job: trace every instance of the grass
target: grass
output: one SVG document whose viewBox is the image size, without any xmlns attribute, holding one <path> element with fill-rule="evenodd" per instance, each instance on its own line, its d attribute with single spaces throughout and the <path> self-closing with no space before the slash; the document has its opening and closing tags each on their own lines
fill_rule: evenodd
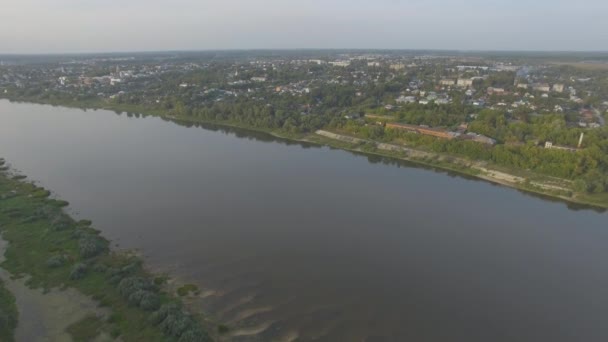
<svg viewBox="0 0 608 342">
<path fill-rule="evenodd" d="M 15 301 L 15 297 L 5 288 L 3 283 L 0 279 L 0 341 L 10 342 L 14 341 L 14 333 L 17 325 L 18 319 L 18 313 Z"/>
<path fill-rule="evenodd" d="M 92 315 L 84 318 L 68 327 L 67 331 L 71 336 L 74 342 L 86 342 L 91 341 L 101 333 L 104 323 L 101 318 Z"/>
<path fill-rule="evenodd" d="M 71 326 L 69 330 L 77 341 L 87 341 L 101 332 L 120 338 L 125 341 L 177 341 L 181 332 L 168 335 L 167 331 L 149 321 L 153 308 L 144 309 L 140 302 L 132 302 L 120 289 L 120 281 L 129 277 L 140 277 L 154 284 L 154 277 L 143 270 L 142 261 L 135 257 L 111 253 L 108 248 L 109 242 L 99 236 L 99 232 L 90 227 L 91 221 L 75 221 L 61 209 L 69 203 L 64 201 L 48 198 L 49 192 L 30 183 L 14 179 L 0 171 L 0 228 L 4 239 L 10 242 L 5 254 L 6 260 L 1 266 L 15 277 L 30 275 L 28 286 L 45 289 L 71 287 L 92 298 L 111 311 L 111 319 L 106 320 L 87 318 Z M 150 290 L 160 305 L 170 303 L 180 303 L 177 298 L 163 291 L 161 287 L 157 286 Z M 78 263 L 87 266 L 82 278 L 74 279 L 69 275 Z M 98 251 L 93 254 L 83 254 L 83 241 L 93 242 Z M 8 302 L 7 307 L 11 306 L 10 297 L 0 290 L 0 310 L 5 307 L 1 305 Z M 53 263 L 51 268 L 49 260 L 64 260 L 64 263 Z M 6 329 L 6 335 L 10 335 L 10 329 Z M 187 286 L 188 291 L 193 290 L 192 286 Z M 210 341 L 208 337 L 199 341 Z M 209 323 L 211 327 L 217 323 Z M 2 341 L 10 339 L 2 337 Z"/>
<path fill-rule="evenodd" d="M 200 291 L 199 290 L 197 286 L 193 284 L 185 284 L 177 289 L 177 294 L 181 297 L 183 297 L 188 295 L 192 293 L 196 293 Z"/>
</svg>

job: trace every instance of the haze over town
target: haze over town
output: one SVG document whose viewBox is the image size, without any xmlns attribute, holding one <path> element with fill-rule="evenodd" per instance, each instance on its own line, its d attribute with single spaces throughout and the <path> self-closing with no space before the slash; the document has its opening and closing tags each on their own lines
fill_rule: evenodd
<svg viewBox="0 0 608 342">
<path fill-rule="evenodd" d="M 420 1 L 382 0 L 376 1 L 316 0 L 301 2 L 270 0 L 231 0 L 227 1 L 211 0 L 99 1 L 59 0 L 55 1 L 33 0 L 4 0 L 0 14 L 0 53 L 53 53 L 182 50 L 326 48 L 429 49 L 486 50 L 550 50 L 565 51 L 576 50 L 605 51 L 608 34 L 608 24 L 604 17 L 608 10 L 608 2 L 599 0 L 571 1 L 475 0 L 466 2 L 443 0 Z"/>
</svg>

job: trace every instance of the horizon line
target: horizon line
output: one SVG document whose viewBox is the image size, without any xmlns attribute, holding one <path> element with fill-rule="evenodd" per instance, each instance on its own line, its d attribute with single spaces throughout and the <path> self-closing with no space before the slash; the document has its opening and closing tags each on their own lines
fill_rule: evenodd
<svg viewBox="0 0 608 342">
<path fill-rule="evenodd" d="M 418 51 L 470 53 L 568 53 L 583 53 L 608 54 L 608 50 L 543 50 L 521 49 L 456 49 L 434 48 L 318 48 L 305 47 L 301 48 L 235 48 L 213 49 L 188 49 L 144 50 L 119 50 L 67 52 L 0 52 L 0 56 L 51 56 L 74 55 L 92 55 L 115 54 L 135 54 L 158 53 L 211 52 L 243 52 L 266 51 L 388 51 L 410 51 L 414 52 Z"/>
</svg>

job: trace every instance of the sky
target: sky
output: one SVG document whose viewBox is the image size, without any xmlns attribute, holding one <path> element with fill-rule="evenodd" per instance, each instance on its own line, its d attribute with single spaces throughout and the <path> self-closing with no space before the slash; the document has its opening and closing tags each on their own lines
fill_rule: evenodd
<svg viewBox="0 0 608 342">
<path fill-rule="evenodd" d="M 0 53 L 66 53 L 179 50 L 254 49 L 339 48 L 485 50 L 507 50 L 608 51 L 608 0 L 328 0 L 0 0 Z"/>
</svg>

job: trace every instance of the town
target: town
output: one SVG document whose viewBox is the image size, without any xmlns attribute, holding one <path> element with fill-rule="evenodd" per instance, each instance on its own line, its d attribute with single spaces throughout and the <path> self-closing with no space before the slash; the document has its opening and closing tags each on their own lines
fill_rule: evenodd
<svg viewBox="0 0 608 342">
<path fill-rule="evenodd" d="M 388 142 L 438 153 L 446 153 L 513 169 L 526 170 L 572 182 L 572 188 L 584 193 L 603 193 L 608 190 L 608 132 L 604 126 L 608 110 L 608 64 L 604 55 L 519 55 L 515 54 L 411 51 L 227 51 L 85 55 L 37 57 L 0 56 L 0 97 L 15 100 L 107 109 L 208 122 L 234 124 L 255 129 L 276 130 L 292 135 L 309 134 L 321 129 L 379 142 Z"/>
</svg>

